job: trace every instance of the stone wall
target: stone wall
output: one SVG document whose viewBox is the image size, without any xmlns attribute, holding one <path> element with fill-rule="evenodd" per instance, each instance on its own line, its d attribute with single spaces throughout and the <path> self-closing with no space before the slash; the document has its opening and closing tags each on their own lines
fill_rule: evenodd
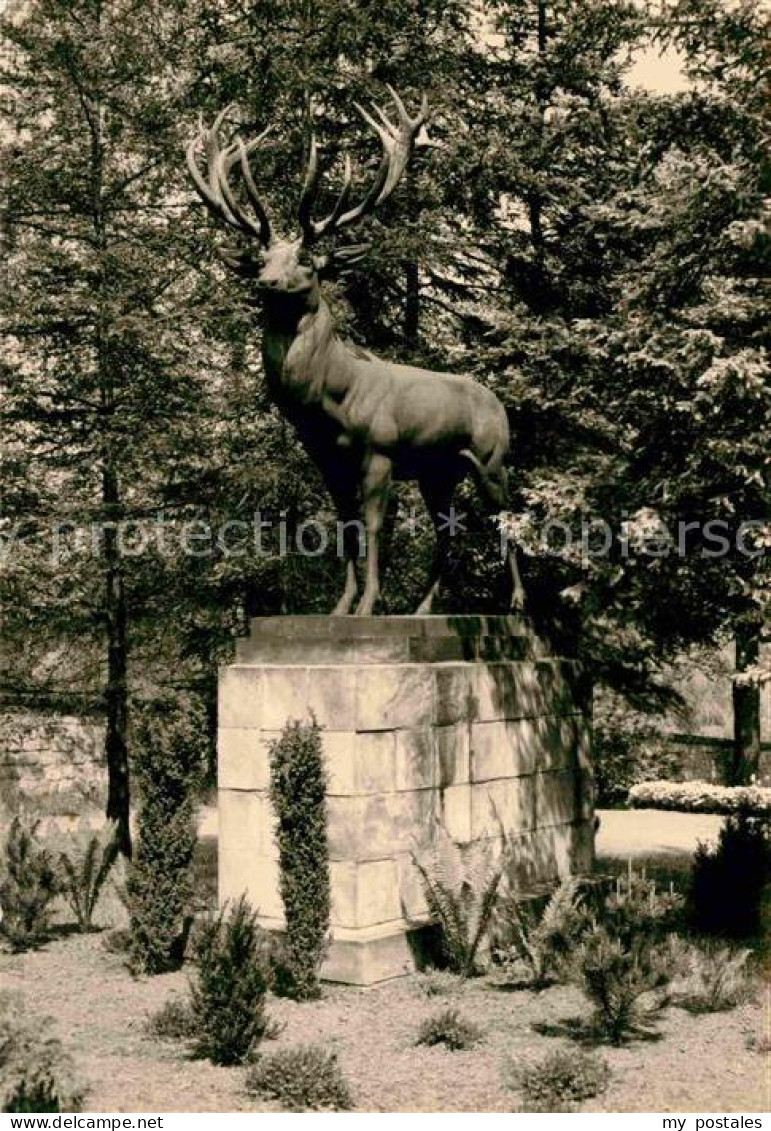
<svg viewBox="0 0 771 1131">
<path fill-rule="evenodd" d="M 8 711 L 0 716 L 0 832 L 4 832 L 14 815 L 21 813 L 42 818 L 41 832 L 58 831 L 71 832 L 103 825 L 106 794 L 106 773 L 103 754 L 104 726 L 98 719 L 86 719 L 71 715 L 22 711 Z"/>
<path fill-rule="evenodd" d="M 311 711 L 324 728 L 323 743 L 329 773 L 328 822 L 331 865 L 333 942 L 325 974 L 335 980 L 367 983 L 407 971 L 413 962 L 404 938 L 429 919 L 412 853 L 431 844 L 441 824 L 457 844 L 499 843 L 501 822 L 515 843 L 515 870 L 525 886 L 591 867 L 593 816 L 589 752 L 588 689 L 575 662 L 535 656 L 527 638 L 509 618 L 361 618 L 289 617 L 257 619 L 234 664 L 221 672 L 219 711 L 219 877 L 221 901 L 246 893 L 266 925 L 280 930 L 283 912 L 278 887 L 278 866 L 270 802 L 268 745 L 290 719 L 308 719 Z"/>
<path fill-rule="evenodd" d="M 677 780 L 702 780 L 722 783 L 726 781 L 725 767 L 732 762 L 733 734 L 732 680 L 734 664 L 733 645 L 705 653 L 693 660 L 682 663 L 672 671 L 672 684 L 683 697 L 685 705 L 680 711 L 664 718 L 661 727 L 661 736 L 668 749 L 677 755 L 678 767 L 672 777 Z M 758 784 L 771 785 L 771 681 L 766 681 L 760 687 L 760 713 L 761 753 L 758 777 Z M 760 651 L 760 665 L 771 671 L 771 643 L 762 643 Z"/>
<path fill-rule="evenodd" d="M 661 740 L 665 745 L 668 753 L 674 756 L 676 763 L 669 776 L 676 781 L 690 781 L 697 780 L 724 784 L 727 778 L 727 767 L 731 765 L 733 758 L 733 740 L 705 736 L 668 733 L 662 735 Z M 757 784 L 771 787 L 771 744 L 764 742 L 761 749 L 757 779 Z"/>
</svg>

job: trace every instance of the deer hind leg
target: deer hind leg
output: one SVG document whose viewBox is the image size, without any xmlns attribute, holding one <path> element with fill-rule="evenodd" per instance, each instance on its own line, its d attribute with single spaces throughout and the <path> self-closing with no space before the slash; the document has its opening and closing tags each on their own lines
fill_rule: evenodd
<svg viewBox="0 0 771 1131">
<path fill-rule="evenodd" d="M 392 461 L 382 454 L 376 453 L 369 457 L 366 465 L 362 487 L 363 511 L 366 530 L 366 578 L 365 587 L 360 601 L 355 611 L 356 616 L 371 615 L 380 592 L 379 557 L 379 543 L 389 499 L 392 470 Z"/>
<path fill-rule="evenodd" d="M 432 611 L 433 605 L 440 592 L 450 546 L 450 531 L 448 517 L 455 489 L 459 480 L 459 475 L 446 468 L 446 475 L 444 480 L 425 477 L 419 481 L 419 487 L 435 529 L 435 552 L 427 592 L 416 610 L 416 615 L 426 615 Z"/>
</svg>

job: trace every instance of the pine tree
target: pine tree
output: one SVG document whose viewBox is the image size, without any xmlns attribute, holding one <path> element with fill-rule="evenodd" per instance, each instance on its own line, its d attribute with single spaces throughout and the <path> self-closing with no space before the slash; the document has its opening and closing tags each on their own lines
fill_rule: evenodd
<svg viewBox="0 0 771 1131">
<path fill-rule="evenodd" d="M 183 5 L 90 0 L 76 6 L 57 0 L 35 0 L 5 20 L 3 29 L 9 46 L 1 73 L 13 127 L 4 145 L 6 274 L 3 314 L 9 349 L 6 422 L 15 435 L 9 447 L 12 476 L 10 579 L 10 634 L 33 644 L 24 675 L 50 668 L 51 658 L 73 650 L 84 686 L 100 688 L 106 715 L 105 751 L 109 774 L 108 816 L 118 822 L 123 852 L 130 852 L 127 733 L 131 636 L 131 572 L 121 545 L 122 523 L 145 514 L 174 449 L 175 421 L 195 403 L 199 380 L 189 343 L 176 316 L 184 297 L 186 247 L 173 237 L 180 209 L 173 202 L 179 108 L 175 91 L 175 44 L 182 31 Z"/>
</svg>

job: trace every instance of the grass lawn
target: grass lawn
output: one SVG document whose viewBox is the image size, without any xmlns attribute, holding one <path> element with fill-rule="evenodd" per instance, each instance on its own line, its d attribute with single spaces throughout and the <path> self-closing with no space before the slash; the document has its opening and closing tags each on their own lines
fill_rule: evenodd
<svg viewBox="0 0 771 1131">
<path fill-rule="evenodd" d="M 320 1002 L 301 1004 L 271 998 L 268 1012 L 285 1026 L 279 1037 L 265 1047 L 272 1049 L 315 1040 L 336 1051 L 359 1111 L 517 1111 L 518 1093 L 506 1083 L 512 1069 L 560 1047 L 576 1047 L 569 1033 L 570 1020 L 587 1016 L 587 1006 L 577 989 L 555 986 L 539 993 L 504 988 L 487 978 L 473 980 L 452 997 L 426 999 L 413 978 L 405 978 L 367 990 L 328 986 Z M 105 948 L 105 934 L 63 936 L 27 955 L 0 954 L 0 980 L 4 988 L 21 992 L 29 1013 L 49 1016 L 88 1086 L 87 1111 L 268 1111 L 245 1093 L 243 1068 L 221 1068 L 190 1059 L 182 1045 L 150 1038 L 144 1031 L 148 1017 L 167 1000 L 186 992 L 186 972 L 136 980 L 125 969 L 123 956 Z M 599 1048 L 613 1074 L 606 1094 L 581 1106 L 583 1111 L 760 1112 L 769 1110 L 769 1058 L 755 1048 L 769 1028 L 768 991 L 759 990 L 758 1000 L 726 1013 L 694 1015 L 674 1006 L 661 1013 L 655 1035 L 622 1048 Z M 666 873 L 681 876 L 691 844 L 662 852 L 639 845 L 639 812 L 604 815 L 598 845 L 599 865 L 605 872 L 624 866 L 629 854 L 663 864 Z M 420 1021 L 450 1004 L 483 1029 L 483 1042 L 468 1051 L 450 1052 L 441 1047 L 414 1047 Z M 217 841 L 208 836 L 202 843 L 200 878 L 202 887 L 211 881 Z M 681 820 L 678 814 L 656 814 L 659 819 Z M 629 827 L 628 843 L 619 830 Z M 674 827 L 662 839 L 669 844 Z"/>
</svg>

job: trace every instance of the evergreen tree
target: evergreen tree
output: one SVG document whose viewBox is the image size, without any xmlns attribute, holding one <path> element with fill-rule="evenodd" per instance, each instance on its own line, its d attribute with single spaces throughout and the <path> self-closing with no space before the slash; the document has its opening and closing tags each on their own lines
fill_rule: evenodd
<svg viewBox="0 0 771 1131">
<path fill-rule="evenodd" d="M 175 88 L 176 43 L 183 30 L 184 5 L 90 0 L 76 6 L 61 0 L 36 0 L 3 22 L 8 46 L 1 76 L 13 125 L 4 145 L 6 272 L 3 313 L 8 346 L 6 421 L 14 437 L 9 446 L 11 489 L 8 624 L 9 637 L 33 643 L 25 657 L 27 673 L 73 648 L 86 685 L 101 687 L 106 713 L 106 756 L 109 773 L 108 817 L 118 821 L 123 851 L 130 852 L 127 735 L 132 594 L 129 561 L 121 546 L 122 524 L 149 511 L 180 443 L 180 418 L 188 415 L 200 394 L 200 352 L 192 326 L 185 332 L 178 318 L 188 274 L 184 267 L 185 246 L 174 236 L 180 210 L 172 202 L 179 108 Z"/>
</svg>

